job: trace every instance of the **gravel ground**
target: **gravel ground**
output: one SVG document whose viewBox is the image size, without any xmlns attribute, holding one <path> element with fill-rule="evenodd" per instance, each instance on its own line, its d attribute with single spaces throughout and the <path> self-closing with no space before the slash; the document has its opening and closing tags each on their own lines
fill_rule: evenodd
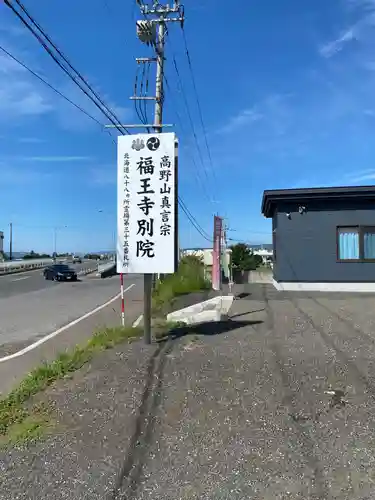
<svg viewBox="0 0 375 500">
<path fill-rule="evenodd" d="M 36 498 L 65 499 L 132 499 L 145 500 L 294 499 L 320 499 L 361 500 L 375 498 L 375 389 L 372 365 L 375 359 L 375 334 L 370 330 L 375 314 L 370 311 L 374 298 L 345 295 L 291 294 L 276 292 L 268 285 L 253 284 L 243 288 L 233 307 L 230 320 L 220 325 L 196 328 L 194 333 L 145 350 L 140 342 L 107 352 L 98 358 L 90 369 L 78 373 L 72 381 L 60 383 L 48 394 L 58 410 L 58 434 L 25 449 L 15 449 L 0 456 L 1 485 L 0 497 L 8 500 Z"/>
</svg>

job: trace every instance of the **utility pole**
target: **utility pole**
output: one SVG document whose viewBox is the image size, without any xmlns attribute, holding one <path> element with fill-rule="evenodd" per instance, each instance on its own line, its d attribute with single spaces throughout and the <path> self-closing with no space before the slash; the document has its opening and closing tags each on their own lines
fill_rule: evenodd
<svg viewBox="0 0 375 500">
<path fill-rule="evenodd" d="M 11 221 L 9 224 L 9 259 L 12 260 L 13 256 L 13 225 Z"/>
<path fill-rule="evenodd" d="M 147 58 L 137 59 L 137 63 L 143 63 L 156 62 L 156 84 L 154 116 L 154 121 L 153 128 L 156 133 L 161 133 L 163 129 L 163 114 L 164 94 L 163 90 L 164 84 L 165 40 L 167 33 L 166 23 L 179 21 L 183 26 L 184 18 L 184 11 L 178 0 L 174 1 L 173 6 L 168 5 L 162 5 L 157 1 L 153 1 L 151 8 L 144 4 L 142 0 L 136 0 L 145 19 L 137 22 L 137 30 L 140 40 L 153 46 L 156 52 L 156 58 Z M 144 327 L 144 340 L 146 344 L 151 344 L 152 340 L 151 323 L 151 311 L 152 301 L 153 279 L 153 274 L 144 274 L 144 311 L 143 315 Z M 150 97 L 135 96 L 132 98 L 140 100 L 150 99 Z"/>
<path fill-rule="evenodd" d="M 54 255 L 57 255 L 57 229 L 58 228 L 54 227 Z"/>
</svg>

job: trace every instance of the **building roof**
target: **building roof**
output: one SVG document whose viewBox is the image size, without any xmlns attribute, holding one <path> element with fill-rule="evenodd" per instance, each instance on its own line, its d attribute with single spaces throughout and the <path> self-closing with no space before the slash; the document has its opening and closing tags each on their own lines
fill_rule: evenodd
<svg viewBox="0 0 375 500">
<path fill-rule="evenodd" d="M 264 190 L 261 208 L 262 214 L 267 218 L 272 217 L 277 204 L 281 202 L 300 202 L 307 203 L 310 201 L 323 199 L 328 200 L 340 199 L 341 200 L 359 199 L 368 200 L 375 200 L 375 185 L 368 186 L 354 186 L 332 187 L 310 188 L 289 189 L 275 190 Z"/>
</svg>

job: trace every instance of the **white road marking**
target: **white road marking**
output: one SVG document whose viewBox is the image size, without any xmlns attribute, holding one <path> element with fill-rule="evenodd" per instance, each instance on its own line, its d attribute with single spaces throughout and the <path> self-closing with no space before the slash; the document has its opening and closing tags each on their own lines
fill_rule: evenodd
<svg viewBox="0 0 375 500">
<path fill-rule="evenodd" d="M 59 334 L 72 327 L 96 313 L 112 303 L 120 297 L 122 293 L 118 293 L 108 301 L 85 314 L 66 325 L 51 333 L 40 339 L 32 344 L 17 352 L 7 356 L 0 358 L 0 363 L 19 357 L 33 350 L 47 341 L 53 338 Z M 132 284 L 126 288 L 124 292 L 128 291 L 136 285 Z"/>
<path fill-rule="evenodd" d="M 138 327 L 141 322 L 143 318 L 143 314 L 141 314 L 133 324 L 132 327 L 134 328 Z"/>
<path fill-rule="evenodd" d="M 11 282 L 16 282 L 24 280 L 30 278 L 30 276 L 26 276 L 22 277 L 11 280 Z"/>
</svg>

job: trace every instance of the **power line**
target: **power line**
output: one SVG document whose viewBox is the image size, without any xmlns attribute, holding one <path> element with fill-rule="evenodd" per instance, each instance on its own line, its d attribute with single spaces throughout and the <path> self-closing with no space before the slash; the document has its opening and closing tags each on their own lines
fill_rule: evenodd
<svg viewBox="0 0 375 500">
<path fill-rule="evenodd" d="M 201 106 L 198 92 L 195 78 L 191 60 L 190 53 L 188 47 L 185 30 L 183 25 L 181 26 L 184 42 L 185 50 L 192 79 L 194 91 L 195 95 L 202 128 L 204 134 L 205 142 L 206 147 L 210 164 L 212 169 L 212 173 L 217 183 L 216 173 L 213 164 L 211 152 L 209 145 L 207 136 L 207 132 L 203 118 L 203 115 Z"/>
<path fill-rule="evenodd" d="M 108 112 L 112 117 L 120 123 L 120 122 L 114 112 L 106 105 L 102 99 L 89 84 L 79 71 L 76 70 L 70 62 L 65 55 L 56 45 L 47 34 L 26 9 L 23 5 L 20 0 L 14 0 L 19 6 L 32 23 L 50 44 L 59 55 L 66 63 L 69 67 L 78 77 L 90 90 L 95 97 L 100 103 Z M 9 0 L 4 1 L 9 5 Z"/>
<path fill-rule="evenodd" d="M 19 0 L 15 0 L 31 21 L 34 26 L 36 26 L 42 35 L 65 62 L 84 83 L 91 93 L 89 93 L 69 70 L 63 65 L 52 51 L 51 49 L 35 30 L 10 3 L 9 0 L 4 0 L 5 4 L 9 7 L 22 23 L 33 35 L 38 41 L 44 49 L 56 63 L 95 105 L 118 130 L 122 135 L 124 129 L 129 135 L 129 131 L 122 127 L 118 118 L 103 101 L 82 76 L 70 63 L 61 51 L 56 46 L 32 17 L 23 6 Z"/>
<path fill-rule="evenodd" d="M 178 78 L 182 95 L 183 95 L 185 105 L 189 119 L 196 145 L 203 169 L 208 179 L 208 177 L 196 133 L 186 96 L 184 92 L 182 81 L 174 54 L 173 55 L 173 59 L 175 68 Z M 207 234 L 199 224 L 195 217 L 191 213 L 184 202 L 179 195 L 178 199 L 178 203 L 190 222 L 202 237 L 212 243 L 212 239 Z M 148 18 L 144 9 L 145 6 L 142 0 L 135 0 L 140 5 L 143 16 L 147 22 Z M 162 75 L 162 79 L 165 83 L 169 91 L 171 91 L 168 80 L 163 70 Z M 180 122 L 182 130 L 183 128 L 183 122 L 177 110 L 177 106 L 174 109 L 177 118 Z M 212 203 L 212 200 L 205 189 L 203 182 L 202 184 L 203 190 L 207 196 L 208 200 Z M 192 156 L 193 163 L 198 173 L 199 171 L 193 155 Z M 157 50 L 157 47 L 155 43 L 150 44 Z M 199 180 L 199 175 L 196 176 Z M 164 96 L 162 96 L 163 100 Z"/>
<path fill-rule="evenodd" d="M 212 200 L 210 197 L 205 184 L 202 180 L 200 175 L 200 171 L 197 164 L 193 154 L 191 153 L 190 149 L 188 149 L 190 157 L 194 166 L 196 179 L 209 203 L 212 204 Z M 177 109 L 177 106 L 174 106 L 173 109 L 180 126 L 182 132 L 187 135 L 185 128 L 184 123 Z M 170 86 L 169 81 L 164 73 L 164 80 L 168 91 L 171 93 L 172 101 L 173 103 L 173 97 L 172 90 Z"/>
<path fill-rule="evenodd" d="M 209 177 L 204 162 L 202 153 L 197 136 L 194 124 L 192 117 L 187 99 L 181 77 L 178 67 L 176 59 L 174 54 L 172 55 L 173 65 L 178 79 L 178 83 L 183 99 L 192 131 L 195 140 L 198 153 L 202 166 L 208 182 L 209 182 Z"/>
<path fill-rule="evenodd" d="M 198 222 L 196 218 L 187 207 L 185 203 L 180 196 L 180 200 L 186 210 L 191 218 L 192 218 L 197 226 L 199 226 L 200 230 L 204 233 L 205 233 L 206 237 L 210 238 L 209 237 L 207 234 L 207 233 Z"/>
<path fill-rule="evenodd" d="M 183 98 L 184 103 L 187 113 L 189 121 L 192 131 L 198 153 L 199 158 L 208 183 L 209 185 L 209 178 L 206 167 L 198 140 L 194 124 L 190 110 L 187 98 L 185 93 L 184 88 L 174 52 L 171 46 L 172 54 L 172 58 L 175 70 L 177 75 L 179 88 Z M 205 188 L 202 182 L 201 186 L 210 203 L 213 204 L 213 201 L 208 192 Z M 183 129 L 182 124 L 183 123 L 177 111 L 177 108 L 174 108 L 175 113 L 181 124 L 181 128 Z M 164 72 L 163 74 L 163 79 L 165 82 L 168 89 L 171 90 Z M 141 11 L 145 20 L 147 21 L 149 20 L 144 9 L 142 8 Z M 137 3 L 142 7 L 145 7 L 143 0 L 136 0 Z M 198 167 L 196 164 L 194 157 L 192 156 L 194 165 L 198 173 L 199 171 Z M 199 178 L 199 173 L 197 177 Z"/>
<path fill-rule="evenodd" d="M 146 80 L 144 86 L 145 84 L 145 94 L 143 95 L 148 96 L 149 94 L 149 86 L 150 72 L 151 66 L 149 61 L 147 64 L 147 65 L 145 73 L 145 78 Z M 147 100 L 144 100 L 144 114 L 146 121 L 146 123 L 148 123 L 147 104 Z"/>
<path fill-rule="evenodd" d="M 145 124 L 147 123 L 145 118 L 142 112 L 142 108 L 139 100 L 135 98 L 134 103 L 134 107 L 137 115 L 141 123 Z M 134 96 L 137 96 L 138 90 L 138 84 L 139 70 L 139 66 L 137 65 L 135 80 L 134 89 Z"/>
<path fill-rule="evenodd" d="M 193 226 L 202 237 L 211 243 L 212 243 L 212 238 L 210 238 L 204 230 L 199 224 L 195 218 L 191 213 L 181 198 L 180 196 L 178 200 L 179 205 Z"/>
<path fill-rule="evenodd" d="M 94 117 L 88 113 L 82 108 L 67 97 L 30 68 L 4 48 L 0 45 L 0 49 L 9 57 L 16 62 L 21 66 L 28 71 L 35 77 L 60 96 L 96 123 L 103 129 L 104 125 Z M 179 196 L 179 204 L 181 208 L 184 212 L 187 217 L 196 230 L 200 233 L 202 237 L 209 241 L 212 241 L 204 230 L 200 225 L 197 220 L 190 211 L 184 201 Z M 165 77 L 166 82 L 170 90 L 169 84 Z M 180 117 L 181 124 L 183 123 Z M 116 144 L 113 138 L 112 141 Z M 194 157 L 192 157 L 194 161 Z M 147 88 L 147 81 L 146 86 Z"/>
<path fill-rule="evenodd" d="M 0 45 L 0 50 L 35 77 L 53 91 L 85 115 L 96 123 L 104 130 L 104 124 L 102 123 L 93 116 L 86 111 L 80 106 L 74 102 L 61 92 L 53 86 L 38 74 L 35 72 L 24 63 L 17 58 L 3 47 Z M 112 141 L 115 142 L 112 137 Z"/>
</svg>

